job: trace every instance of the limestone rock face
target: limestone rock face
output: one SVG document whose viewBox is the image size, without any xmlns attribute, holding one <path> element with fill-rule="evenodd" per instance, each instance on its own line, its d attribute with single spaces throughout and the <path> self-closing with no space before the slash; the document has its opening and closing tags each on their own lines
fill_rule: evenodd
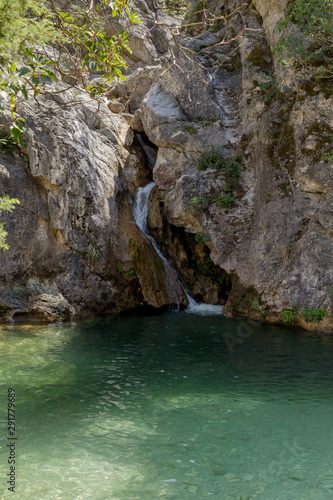
<svg viewBox="0 0 333 500">
<path fill-rule="evenodd" d="M 9 250 L 2 253 L 0 271 L 0 307 L 2 317 L 18 319 L 36 318 L 52 321 L 90 314 L 116 311 L 144 304 L 160 307 L 185 300 L 178 284 L 175 285 L 180 296 L 170 298 L 166 292 L 164 270 L 159 258 L 147 239 L 136 226 L 131 212 L 132 200 L 138 186 L 146 183 L 151 174 L 141 147 L 133 144 L 133 134 L 126 120 L 120 116 L 112 114 L 105 105 L 99 114 L 94 113 L 96 105 L 92 101 L 73 108 L 69 107 L 43 114 L 30 102 L 21 107 L 20 112 L 25 116 L 32 135 L 28 149 L 28 158 L 5 154 L 1 156 L 0 177 L 1 192 L 21 200 L 18 209 L 3 217 L 8 231 Z M 142 261 L 150 266 L 151 273 L 142 268 Z M 65 101 L 71 97 L 66 93 L 57 98 Z"/>
<path fill-rule="evenodd" d="M 150 223 L 162 246 L 168 229 L 170 244 L 167 253 L 185 280 L 191 281 L 191 269 L 185 270 L 193 255 L 184 260 L 182 252 L 177 255 L 170 245 L 179 245 L 173 237 L 177 229 L 184 228 L 206 247 L 213 263 L 230 276 L 233 282 L 224 311 L 226 315 L 239 314 L 275 322 L 281 321 L 280 312 L 293 306 L 332 309 L 333 272 L 332 253 L 332 163 L 323 160 L 323 153 L 331 151 L 333 126 L 333 101 L 331 96 L 317 89 L 309 94 L 303 90 L 294 73 L 278 64 L 272 51 L 277 39 L 275 28 L 288 0 L 254 1 L 244 14 L 248 26 L 258 32 L 245 32 L 236 44 L 214 48 L 203 53 L 198 60 L 207 73 L 198 67 L 190 67 L 178 52 L 179 59 L 189 71 L 185 74 L 175 69 L 166 72 L 167 62 L 160 59 L 150 86 L 147 80 L 141 106 L 135 106 L 133 123 L 140 124 L 140 130 L 158 147 L 157 160 L 153 170 L 153 178 L 159 189 L 158 196 L 164 230 L 157 226 L 156 205 Z M 228 181 L 223 173 L 209 168 L 202 173 L 196 166 L 201 153 L 217 146 L 223 146 L 226 159 L 241 155 L 239 180 L 233 192 L 233 201 L 230 207 L 224 207 L 215 202 L 227 187 Z M 216 43 L 218 34 L 201 33 L 188 42 L 192 49 Z M 274 74 L 279 88 L 270 97 L 257 82 L 273 81 Z M 242 3 L 235 1 L 211 5 L 213 10 L 234 9 Z M 193 283 L 193 293 L 200 288 L 200 278 Z M 260 303 L 260 314 L 251 306 L 254 301 Z M 330 328 L 331 320 L 325 318 L 323 328 Z M 302 325 L 311 328 L 319 326 L 307 324 Z"/>
<path fill-rule="evenodd" d="M 159 307 L 174 303 L 186 304 L 186 298 L 178 286 L 173 272 L 165 268 L 148 240 L 135 225 L 131 212 L 136 189 L 153 179 L 157 186 L 151 196 L 149 220 L 151 233 L 184 282 L 198 300 L 223 304 L 225 315 L 238 315 L 281 323 L 281 311 L 293 307 L 325 308 L 332 314 L 333 280 L 333 222 L 332 164 L 324 155 L 332 151 L 333 115 L 333 97 L 319 87 L 306 92 L 293 71 L 278 64 L 272 51 L 278 37 L 275 28 L 288 0 L 253 0 L 243 16 L 251 31 L 246 31 L 231 44 L 217 46 L 200 54 L 194 64 L 168 39 L 178 63 L 173 65 L 166 41 L 156 27 L 150 1 L 139 0 L 143 23 L 134 30 L 131 40 L 132 54 L 127 56 L 130 68 L 125 82 L 114 81 L 110 90 L 110 103 L 96 115 L 93 102 L 42 114 L 29 102 L 20 109 L 33 133 L 28 159 L 3 154 L 0 165 L 0 191 L 20 199 L 21 203 L 14 212 L 3 217 L 8 231 L 10 250 L 2 255 L 0 305 L 4 316 L 12 309 L 17 315 L 35 312 L 40 317 L 60 319 L 86 313 L 116 311 L 144 304 Z M 232 186 L 232 199 L 226 200 L 231 181 L 222 169 L 218 170 L 208 161 L 202 171 L 197 168 L 202 153 L 214 152 L 239 169 L 239 176 Z M 193 51 L 218 42 L 223 31 L 184 37 L 183 43 Z M 213 11 L 226 14 L 244 2 L 236 0 L 214 2 Z M 321 324 L 301 322 L 305 328 L 332 329 L 332 319 L 327 316 Z M 178 21 L 161 13 L 160 22 L 174 27 Z M 237 16 L 228 27 L 236 33 L 241 27 Z"/>
<path fill-rule="evenodd" d="M 289 0 L 253 0 L 253 4 L 256 9 L 261 16 L 263 20 L 263 24 L 265 31 L 268 35 L 271 40 L 269 41 L 273 42 L 273 38 L 275 38 L 274 30 L 279 19 L 283 16 L 284 10 Z"/>
</svg>

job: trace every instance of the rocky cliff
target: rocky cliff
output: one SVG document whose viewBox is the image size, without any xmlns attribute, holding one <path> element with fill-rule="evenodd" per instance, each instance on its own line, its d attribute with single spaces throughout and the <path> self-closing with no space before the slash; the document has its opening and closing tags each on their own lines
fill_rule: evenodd
<svg viewBox="0 0 333 500">
<path fill-rule="evenodd" d="M 62 108 L 60 101 L 72 98 L 65 93 L 60 98 L 58 111 L 42 112 L 31 103 L 19 106 L 32 132 L 27 150 L 16 154 L 2 153 L 0 163 L 0 192 L 19 198 L 22 204 L 8 216 L 4 216 L 10 249 L 2 253 L 0 307 L 3 318 L 37 317 L 49 320 L 65 319 L 93 313 L 114 312 L 145 305 L 157 308 L 188 303 L 172 271 L 167 272 L 149 241 L 136 226 L 132 214 L 134 196 L 138 187 L 153 179 L 156 184 L 150 198 L 149 223 L 151 233 L 196 300 L 225 305 L 225 315 L 239 315 L 277 323 L 304 310 L 325 312 L 312 320 L 311 313 L 298 315 L 298 321 L 306 328 L 331 329 L 333 290 L 333 222 L 332 163 L 323 159 L 332 149 L 333 114 L 331 85 L 306 87 L 289 68 L 285 69 L 276 62 L 273 50 L 276 40 L 275 27 L 287 2 L 252 0 L 243 13 L 247 28 L 234 42 L 201 51 L 220 42 L 224 27 L 184 35 L 182 43 L 198 54 L 195 63 L 171 41 L 167 44 L 154 24 L 151 4 L 139 0 L 143 22 L 132 34 L 128 76 L 125 82 L 113 82 L 109 102 L 97 114 L 93 102 L 83 102 L 75 108 Z M 227 13 L 242 2 L 231 1 L 212 4 L 212 11 Z M 243 26 L 238 16 L 231 20 L 229 28 L 238 34 Z M 169 26 L 177 24 L 173 18 L 161 14 L 159 21 Z"/>
</svg>

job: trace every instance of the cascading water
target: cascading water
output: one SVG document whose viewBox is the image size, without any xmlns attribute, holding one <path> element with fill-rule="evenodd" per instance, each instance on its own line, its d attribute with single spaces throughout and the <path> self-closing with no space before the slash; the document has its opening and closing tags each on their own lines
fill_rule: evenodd
<svg viewBox="0 0 333 500">
<path fill-rule="evenodd" d="M 133 215 L 136 223 L 139 228 L 145 235 L 149 239 L 160 258 L 163 262 L 167 261 L 166 259 L 159 249 L 156 242 L 153 237 L 149 234 L 148 227 L 149 196 L 156 183 L 151 182 L 144 187 L 140 187 L 138 190 L 133 210 Z"/>
<path fill-rule="evenodd" d="M 186 309 L 186 312 L 202 315 L 210 315 L 221 314 L 222 310 L 222 306 L 209 304 L 198 304 L 190 295 L 184 286 L 175 270 L 170 264 L 162 253 L 153 237 L 149 234 L 148 225 L 149 195 L 156 183 L 152 182 L 143 187 L 138 188 L 133 210 L 133 214 L 136 224 L 145 236 L 149 239 L 153 246 L 153 247 L 160 258 L 164 266 L 170 267 L 176 276 L 178 281 L 188 300 L 189 304 Z"/>
</svg>

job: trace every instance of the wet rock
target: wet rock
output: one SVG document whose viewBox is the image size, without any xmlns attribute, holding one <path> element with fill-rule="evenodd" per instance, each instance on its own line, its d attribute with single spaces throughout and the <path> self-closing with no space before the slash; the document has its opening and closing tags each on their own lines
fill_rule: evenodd
<svg viewBox="0 0 333 500">
<path fill-rule="evenodd" d="M 234 474 L 229 472 L 230 473 L 225 474 L 225 476 L 224 476 L 227 482 L 232 483 L 238 482 L 240 481 L 240 477 Z"/>
<path fill-rule="evenodd" d="M 227 467 L 222 464 L 217 464 L 212 470 L 214 476 L 223 476 L 227 474 Z"/>
<path fill-rule="evenodd" d="M 306 476 L 305 475 L 302 471 L 296 470 L 292 470 L 288 472 L 288 477 L 294 481 L 302 481 L 306 480 Z"/>
<path fill-rule="evenodd" d="M 242 479 L 244 482 L 248 482 L 253 480 L 254 478 L 254 476 L 250 474 L 242 474 Z"/>
</svg>

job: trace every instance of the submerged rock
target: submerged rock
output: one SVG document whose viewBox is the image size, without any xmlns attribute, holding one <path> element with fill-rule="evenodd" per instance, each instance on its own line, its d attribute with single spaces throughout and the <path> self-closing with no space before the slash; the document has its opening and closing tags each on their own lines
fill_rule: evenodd
<svg viewBox="0 0 333 500">
<path fill-rule="evenodd" d="M 212 471 L 214 476 L 223 476 L 227 474 L 227 469 L 224 465 L 220 464 L 214 467 Z"/>
</svg>

